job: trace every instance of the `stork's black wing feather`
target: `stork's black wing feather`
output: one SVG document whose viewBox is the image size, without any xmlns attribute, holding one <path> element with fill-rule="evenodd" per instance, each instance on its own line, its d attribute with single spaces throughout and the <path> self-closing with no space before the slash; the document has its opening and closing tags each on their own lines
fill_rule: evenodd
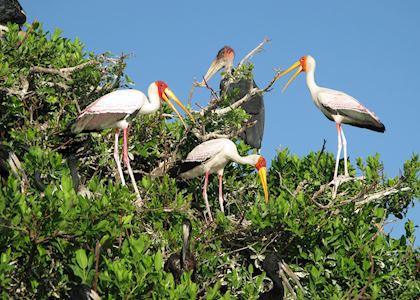
<svg viewBox="0 0 420 300">
<path fill-rule="evenodd" d="M 203 163 L 202 161 L 182 161 L 175 163 L 175 165 L 170 168 L 168 172 L 168 174 L 172 177 L 176 177 L 183 173 L 188 171 Z"/>
<path fill-rule="evenodd" d="M 5 24 L 9 22 L 14 23 L 21 25 L 23 25 L 26 21 L 26 15 L 21 6 L 17 0 L 0 0 L 0 24 Z"/>
</svg>

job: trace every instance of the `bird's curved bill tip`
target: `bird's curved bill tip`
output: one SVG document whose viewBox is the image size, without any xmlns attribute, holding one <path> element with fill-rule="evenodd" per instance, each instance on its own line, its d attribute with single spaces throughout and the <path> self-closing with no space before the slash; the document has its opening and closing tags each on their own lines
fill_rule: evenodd
<svg viewBox="0 0 420 300">
<path fill-rule="evenodd" d="M 291 83 L 298 75 L 302 70 L 302 67 L 299 61 L 298 61 L 295 63 L 289 68 L 278 75 L 276 79 L 277 80 L 283 76 L 287 74 L 296 68 L 298 68 L 297 72 L 290 78 L 282 90 L 283 93 Z"/>
<path fill-rule="evenodd" d="M 174 100 L 189 116 L 194 123 L 196 121 L 188 109 L 183 105 L 172 91 L 168 88 L 167 87 L 162 95 L 163 98 L 177 115 L 183 124 L 186 129 L 187 127 L 182 117 L 171 101 L 170 102 L 169 98 Z"/>
<path fill-rule="evenodd" d="M 263 187 L 264 194 L 266 205 L 268 202 L 269 196 L 268 192 L 267 179 L 266 171 L 266 167 L 261 167 L 258 171 L 260 177 L 261 183 Z"/>
</svg>

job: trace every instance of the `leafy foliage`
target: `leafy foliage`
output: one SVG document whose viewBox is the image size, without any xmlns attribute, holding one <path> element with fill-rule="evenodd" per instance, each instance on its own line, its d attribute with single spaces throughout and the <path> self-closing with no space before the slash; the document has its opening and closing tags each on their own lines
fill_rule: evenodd
<svg viewBox="0 0 420 300">
<path fill-rule="evenodd" d="M 335 200 L 329 186 L 334 166 L 334 155 L 322 151 L 312 152 L 301 158 L 283 149 L 272 161 L 268 179 L 270 195 L 269 205 L 265 204 L 256 175 L 250 167 L 228 165 L 225 172 L 224 190 L 226 199 L 226 216 L 218 211 L 215 224 L 208 226 L 202 216 L 201 179 L 197 178 L 185 184 L 165 175 L 158 177 L 149 176 L 162 163 L 183 157 L 197 144 L 197 137 L 189 130 L 185 132 L 179 121 L 165 122 L 163 115 L 138 118 L 133 122 L 130 153 L 133 157 L 133 167 L 146 201 L 145 207 L 138 209 L 132 203 L 135 197 L 129 187 L 121 186 L 114 178 L 115 171 L 112 155 L 112 130 L 106 130 L 101 134 L 85 134 L 75 137 L 67 133 L 78 112 L 78 106 L 83 107 L 98 97 L 130 82 L 123 72 L 126 59 L 84 52 L 80 40 L 71 41 L 60 36 L 60 32 L 46 33 L 37 24 L 18 48 L 17 27 L 13 27 L 0 44 L 0 121 L 0 134 L 3 146 L 14 152 L 21 161 L 24 175 L 1 178 L 0 199 L 0 291 L 2 298 L 67 298 L 75 285 L 84 284 L 95 287 L 101 296 L 108 299 L 192 299 L 201 297 L 208 299 L 254 299 L 271 286 L 260 263 L 268 252 L 276 252 L 291 271 L 282 280 L 292 288 L 287 293 L 295 293 L 299 299 L 340 299 L 347 298 L 414 299 L 420 295 L 419 250 L 414 247 L 414 226 L 412 221 L 406 222 L 406 234 L 397 239 L 383 233 L 383 226 L 390 215 L 404 216 L 409 205 L 420 197 L 419 164 L 418 154 L 405 161 L 401 177 L 385 178 L 379 155 L 357 160 L 357 167 L 349 166 L 352 175 L 362 174 L 364 178 L 343 183 Z M 198 261 L 197 280 L 192 283 L 191 274 L 184 274 L 180 283 L 176 285 L 172 275 L 163 271 L 164 260 L 181 248 L 181 223 L 186 216 L 192 221 L 193 228 L 191 249 Z M 206 118 L 197 116 L 197 126 L 205 126 L 208 131 L 221 130 L 223 126 L 238 126 L 247 116 L 239 108 L 222 117 L 209 114 Z M 208 191 L 212 208 L 217 208 L 217 180 L 213 178 Z M 238 140 L 238 149 L 243 155 L 251 149 Z M 244 67 L 245 76 L 249 77 L 253 67 Z M 161 111 L 169 113 L 164 106 Z"/>
</svg>

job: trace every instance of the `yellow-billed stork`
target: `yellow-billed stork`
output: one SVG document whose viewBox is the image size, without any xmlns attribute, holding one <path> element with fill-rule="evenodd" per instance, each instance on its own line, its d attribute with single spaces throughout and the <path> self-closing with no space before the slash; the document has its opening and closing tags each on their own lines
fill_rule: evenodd
<svg viewBox="0 0 420 300">
<path fill-rule="evenodd" d="M 266 162 L 263 156 L 254 154 L 246 156 L 240 156 L 237 150 L 235 143 L 228 139 L 224 138 L 219 138 L 204 142 L 195 147 L 187 156 L 188 157 L 179 164 L 179 176 L 184 179 L 188 179 L 200 176 L 205 175 L 205 179 L 203 189 L 203 196 L 210 222 L 214 221 L 213 219 L 208 201 L 207 192 L 208 180 L 209 174 L 216 173 L 219 178 L 219 202 L 221 211 L 224 212 L 223 199 L 223 191 L 222 187 L 224 167 L 228 162 L 233 161 L 240 164 L 246 164 L 254 166 L 258 171 L 263 188 L 266 204 L 268 201 L 268 191 L 266 175 Z"/>
<path fill-rule="evenodd" d="M 318 86 L 315 81 L 314 76 L 316 65 L 315 59 L 310 55 L 302 57 L 288 69 L 280 74 L 277 79 L 285 75 L 291 71 L 297 68 L 297 72 L 290 78 L 283 89 L 284 92 L 291 82 L 302 72 L 306 72 L 306 81 L 313 100 L 315 104 L 328 119 L 335 122 L 338 135 L 338 147 L 334 175 L 334 180 L 337 179 L 339 160 L 343 146 L 344 148 L 344 163 L 345 171 L 344 176 L 348 178 L 347 155 L 347 142 L 341 124 L 346 124 L 379 132 L 385 132 L 385 127 L 377 116 L 352 97 L 343 92 Z"/>
<path fill-rule="evenodd" d="M 79 115 L 72 129 L 75 134 L 84 131 L 99 130 L 107 128 L 116 128 L 115 137 L 114 157 L 122 184 L 125 185 L 125 183 L 118 151 L 118 143 L 120 130 L 123 129 L 123 159 L 128 171 L 137 196 L 140 200 L 140 194 L 129 162 L 128 151 L 128 127 L 131 122 L 137 115 L 150 114 L 156 112 L 159 108 L 161 104 L 161 100 L 165 101 L 176 113 L 186 129 L 186 124 L 173 104 L 169 99 L 172 99 L 194 120 L 192 115 L 163 81 L 155 81 L 149 85 L 148 92 L 148 98 L 143 92 L 132 89 L 117 90 L 105 95 L 92 103 L 83 110 Z"/>
</svg>

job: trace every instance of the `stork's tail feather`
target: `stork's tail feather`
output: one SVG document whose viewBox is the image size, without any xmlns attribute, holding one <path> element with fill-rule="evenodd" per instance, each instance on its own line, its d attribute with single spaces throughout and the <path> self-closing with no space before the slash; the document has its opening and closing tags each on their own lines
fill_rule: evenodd
<svg viewBox="0 0 420 300">
<path fill-rule="evenodd" d="M 186 172 L 194 168 L 202 163 L 201 161 L 180 161 L 178 162 L 177 162 L 169 169 L 168 174 L 172 177 L 177 177 L 181 174 Z"/>
</svg>

